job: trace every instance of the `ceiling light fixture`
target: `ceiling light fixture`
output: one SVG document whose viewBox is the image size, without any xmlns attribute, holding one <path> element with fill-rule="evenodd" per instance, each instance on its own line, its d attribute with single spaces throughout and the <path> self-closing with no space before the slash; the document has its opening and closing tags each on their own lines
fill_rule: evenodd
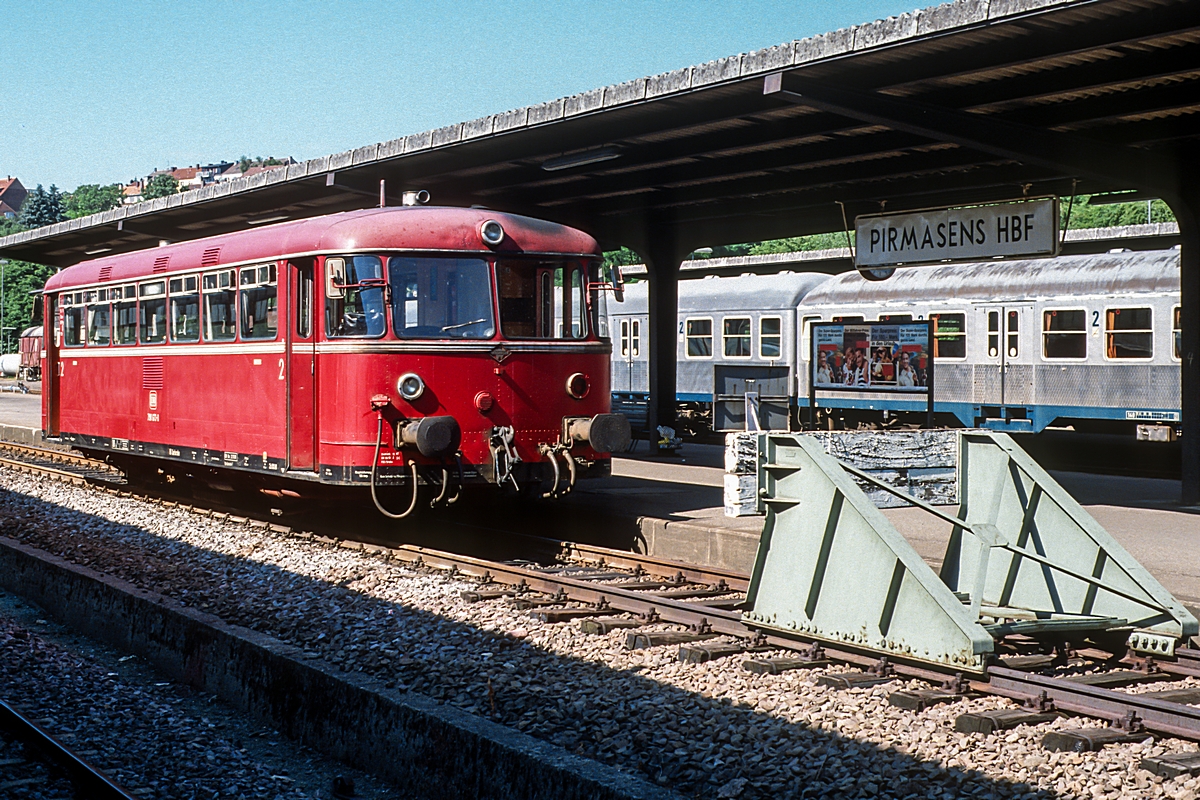
<svg viewBox="0 0 1200 800">
<path fill-rule="evenodd" d="M 111 251 L 113 249 L 110 247 L 102 247 L 97 249 L 87 250 L 84 251 L 86 255 L 95 255 Z"/>
<path fill-rule="evenodd" d="M 247 224 L 253 226 L 265 224 L 289 219 L 289 215 L 276 215 L 257 219 L 247 220 Z"/>
<path fill-rule="evenodd" d="M 555 171 L 598 163 L 615 159 L 621 156 L 621 150 L 613 145 L 563 156 L 545 161 L 542 165 L 542 169 L 546 171 Z"/>
</svg>

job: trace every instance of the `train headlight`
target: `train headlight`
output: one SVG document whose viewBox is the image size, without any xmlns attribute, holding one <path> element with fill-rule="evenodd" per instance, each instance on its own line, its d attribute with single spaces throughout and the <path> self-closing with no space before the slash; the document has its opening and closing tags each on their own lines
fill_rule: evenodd
<svg viewBox="0 0 1200 800">
<path fill-rule="evenodd" d="M 581 399 L 585 397 L 590 389 L 589 381 L 585 375 L 577 372 L 572 374 L 567 380 L 566 385 L 566 390 L 569 395 L 576 399 Z"/>
<path fill-rule="evenodd" d="M 397 380 L 397 390 L 401 397 L 407 401 L 412 402 L 420 398 L 423 394 L 425 390 L 425 384 L 422 378 L 415 373 L 410 372 L 403 375 Z"/>
<path fill-rule="evenodd" d="M 480 234 L 484 243 L 490 247 L 495 247 L 501 244 L 505 236 L 505 232 L 501 224 L 495 220 L 488 220 L 483 222 L 480 228 Z"/>
</svg>

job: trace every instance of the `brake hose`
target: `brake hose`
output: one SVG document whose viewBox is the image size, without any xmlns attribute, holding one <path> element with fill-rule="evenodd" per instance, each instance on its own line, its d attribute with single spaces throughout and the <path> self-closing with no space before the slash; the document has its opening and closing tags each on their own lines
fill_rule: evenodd
<svg viewBox="0 0 1200 800">
<path fill-rule="evenodd" d="M 378 467 L 378 462 L 382 440 L 383 419 L 381 410 L 377 410 L 378 421 L 377 432 L 377 438 L 370 477 L 370 489 L 371 497 L 377 509 L 385 516 L 392 519 L 401 519 L 410 515 L 416 508 L 418 496 L 418 480 L 417 465 L 415 461 L 411 461 L 412 498 L 409 507 L 402 514 L 395 514 L 386 510 L 377 498 L 376 491 L 376 483 Z"/>
</svg>

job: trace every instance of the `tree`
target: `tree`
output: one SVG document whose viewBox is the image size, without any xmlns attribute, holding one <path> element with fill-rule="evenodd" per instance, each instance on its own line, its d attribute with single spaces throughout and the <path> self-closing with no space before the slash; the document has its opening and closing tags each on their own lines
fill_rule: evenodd
<svg viewBox="0 0 1200 800">
<path fill-rule="evenodd" d="M 106 185 L 90 184 L 80 185 L 76 190 L 65 195 L 66 211 L 66 216 L 71 219 L 102 212 L 120 206 L 123 187 L 119 184 Z"/>
<path fill-rule="evenodd" d="M 1090 195 L 1072 197 L 1065 197 L 1060 200 L 1060 220 L 1067 223 L 1069 215 L 1068 229 L 1075 229 L 1105 227 L 1120 227 L 1148 223 L 1174 222 L 1175 218 L 1169 207 L 1161 200 L 1153 200 L 1148 211 L 1146 201 L 1094 205 L 1090 205 Z"/>
<path fill-rule="evenodd" d="M 179 192 L 179 183 L 172 175 L 163 173 L 153 176 L 147 183 L 143 191 L 143 198 L 147 200 L 160 197 L 171 195 Z"/>
<path fill-rule="evenodd" d="M 3 332 L 4 353 L 16 350 L 16 341 L 22 331 L 32 324 L 32 312 L 34 303 L 40 302 L 40 295 L 32 294 L 44 288 L 46 281 L 56 272 L 53 267 L 21 261 L 12 260 L 0 265 L 3 270 L 4 293 L 3 298 L 3 326 L 12 330 Z"/>
<path fill-rule="evenodd" d="M 63 196 L 53 183 L 47 192 L 39 183 L 35 190 L 29 193 L 21 208 L 19 220 L 26 228 L 35 228 L 53 224 L 66 219 Z"/>
</svg>

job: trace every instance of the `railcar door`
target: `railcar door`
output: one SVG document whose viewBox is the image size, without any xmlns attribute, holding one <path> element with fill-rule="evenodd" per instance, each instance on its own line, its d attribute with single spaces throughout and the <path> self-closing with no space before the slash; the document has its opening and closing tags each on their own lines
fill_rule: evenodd
<svg viewBox="0 0 1200 800">
<path fill-rule="evenodd" d="M 314 264 L 312 260 L 288 263 L 288 328 L 286 362 L 288 393 L 288 469 L 295 471 L 315 471 L 315 435 L 316 437 L 314 300 Z"/>
<path fill-rule="evenodd" d="M 57 294 L 48 294 L 38 299 L 45 302 L 45 319 L 43 341 L 43 347 L 45 354 L 42 365 L 43 410 L 45 429 L 44 433 L 48 437 L 57 437 L 60 433 L 60 355 L 59 350 L 62 332 L 62 311 Z"/>
<path fill-rule="evenodd" d="M 1023 305 L 1004 305 L 981 307 L 984 351 L 976 368 L 975 385 L 975 402 L 987 406 L 1026 406 L 1034 402 L 1033 391 L 1032 339 L 1033 307 Z"/>
</svg>

